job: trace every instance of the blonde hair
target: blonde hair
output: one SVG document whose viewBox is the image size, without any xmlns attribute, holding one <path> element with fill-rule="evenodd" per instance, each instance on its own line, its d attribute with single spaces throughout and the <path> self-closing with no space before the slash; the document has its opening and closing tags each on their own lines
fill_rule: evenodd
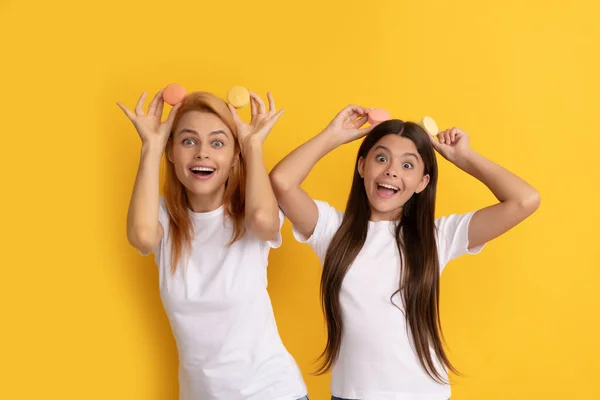
<svg viewBox="0 0 600 400">
<path fill-rule="evenodd" d="M 189 111 L 201 111 L 215 114 L 224 122 L 231 131 L 235 140 L 235 155 L 240 158 L 235 164 L 226 183 L 226 187 L 223 200 L 225 215 L 233 221 L 233 233 L 229 245 L 238 240 L 244 235 L 246 230 L 244 222 L 245 198 L 245 171 L 244 164 L 237 139 L 237 128 L 230 110 L 224 100 L 210 93 L 204 92 L 194 92 L 187 95 L 182 105 L 176 114 L 169 139 L 164 154 L 168 154 L 173 144 L 173 137 L 176 128 L 182 116 Z M 182 256 L 188 256 L 190 251 L 194 233 L 191 219 L 188 213 L 188 200 L 184 185 L 178 180 L 173 163 L 166 161 L 166 174 L 164 186 L 164 196 L 170 219 L 169 230 L 171 241 L 171 271 L 174 273 Z"/>
</svg>

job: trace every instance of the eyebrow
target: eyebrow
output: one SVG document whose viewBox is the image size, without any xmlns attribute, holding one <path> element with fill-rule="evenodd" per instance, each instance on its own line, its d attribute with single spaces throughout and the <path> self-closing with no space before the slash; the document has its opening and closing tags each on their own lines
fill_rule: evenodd
<svg viewBox="0 0 600 400">
<path fill-rule="evenodd" d="M 374 148 L 376 149 L 381 149 L 389 153 L 389 154 L 393 153 L 388 148 L 382 145 L 379 145 Z M 414 157 L 417 161 L 419 161 L 419 157 L 414 153 L 407 152 L 407 153 L 402 154 L 402 156 L 410 156 Z"/>
<path fill-rule="evenodd" d="M 199 136 L 198 132 L 192 129 L 186 128 L 178 132 L 178 135 L 180 135 L 184 133 L 190 133 Z M 219 129 L 214 131 L 213 131 L 208 135 L 210 136 L 222 134 L 223 135 L 228 136 L 227 132 L 223 130 Z"/>
</svg>

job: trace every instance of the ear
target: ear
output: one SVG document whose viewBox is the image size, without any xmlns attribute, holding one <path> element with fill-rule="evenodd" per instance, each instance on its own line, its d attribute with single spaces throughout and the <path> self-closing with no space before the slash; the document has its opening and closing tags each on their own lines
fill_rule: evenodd
<svg viewBox="0 0 600 400">
<path fill-rule="evenodd" d="M 234 157 L 232 163 L 232 167 L 230 168 L 233 168 L 237 166 L 239 161 L 240 161 L 240 153 L 237 153 Z"/>
<path fill-rule="evenodd" d="M 430 178 L 429 174 L 427 174 L 422 177 L 421 181 L 418 186 L 415 192 L 417 193 L 421 193 L 427 186 L 430 180 Z"/>
<path fill-rule="evenodd" d="M 172 148 L 172 146 L 169 142 L 167 145 L 167 158 L 169 162 L 173 163 Z"/>
<path fill-rule="evenodd" d="M 362 179 L 363 177 L 364 179 L 364 172 L 365 158 L 361 156 L 358 161 L 358 167 L 357 165 L 358 172 Z"/>
</svg>

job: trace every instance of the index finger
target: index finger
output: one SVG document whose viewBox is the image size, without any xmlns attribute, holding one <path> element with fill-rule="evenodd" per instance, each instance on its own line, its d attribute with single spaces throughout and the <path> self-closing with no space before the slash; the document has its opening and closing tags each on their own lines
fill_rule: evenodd
<svg viewBox="0 0 600 400">
<path fill-rule="evenodd" d="M 367 114 L 367 110 L 365 108 L 355 105 L 349 105 L 343 109 L 343 110 L 338 114 L 343 115 L 348 117 L 354 115 L 362 116 Z"/>
<path fill-rule="evenodd" d="M 232 104 L 227 103 L 227 105 L 232 114 L 233 118 L 234 118 L 234 122 L 238 125 L 242 122 L 237 111 L 234 106 L 230 105 Z"/>
</svg>

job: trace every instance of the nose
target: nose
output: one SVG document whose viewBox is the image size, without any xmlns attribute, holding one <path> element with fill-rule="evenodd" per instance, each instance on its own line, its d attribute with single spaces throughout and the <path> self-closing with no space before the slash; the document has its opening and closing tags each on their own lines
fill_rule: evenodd
<svg viewBox="0 0 600 400">
<path fill-rule="evenodd" d="M 396 178 L 398 177 L 398 175 L 396 171 L 388 169 L 385 173 L 386 176 Z"/>
<path fill-rule="evenodd" d="M 209 158 L 209 155 L 207 151 L 206 150 L 206 146 L 200 145 L 198 151 L 195 156 L 195 158 L 200 159 L 205 159 Z"/>
</svg>

